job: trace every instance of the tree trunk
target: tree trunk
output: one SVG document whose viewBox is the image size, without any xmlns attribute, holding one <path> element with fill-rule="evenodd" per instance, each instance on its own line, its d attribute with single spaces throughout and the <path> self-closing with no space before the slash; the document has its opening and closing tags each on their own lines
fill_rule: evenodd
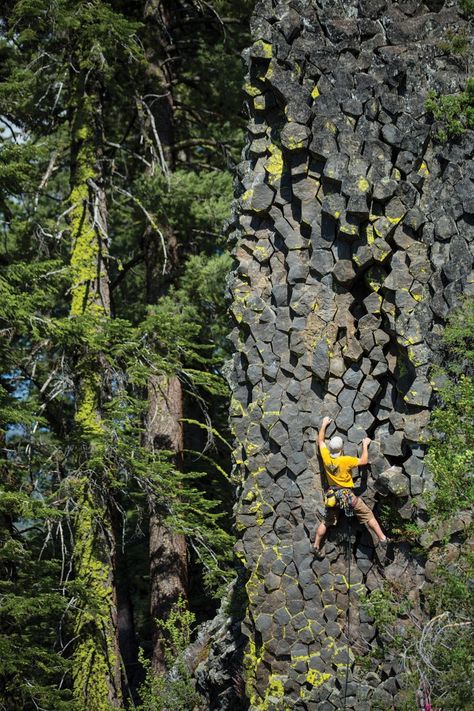
<svg viewBox="0 0 474 711">
<path fill-rule="evenodd" d="M 158 506 L 155 497 L 151 496 L 149 501 L 150 507 L 149 539 L 151 595 L 150 608 L 152 620 L 166 619 L 173 605 L 180 596 L 186 596 L 187 588 L 187 555 L 185 537 L 181 534 L 173 532 L 163 521 L 166 512 Z M 180 381 L 175 375 L 169 378 L 163 377 L 150 377 L 148 399 L 149 405 L 146 426 L 146 444 L 151 449 L 166 449 L 175 452 L 175 465 L 181 467 L 183 450 L 182 405 L 182 390 Z M 153 633 L 153 651 L 152 664 L 155 672 L 159 673 L 165 671 L 165 664 L 162 640 L 158 627 L 154 624 Z"/>
<path fill-rule="evenodd" d="M 120 510 L 110 501 L 110 516 L 114 533 L 115 548 L 116 591 L 118 640 L 122 663 L 123 681 L 123 695 L 125 699 L 131 698 L 134 703 L 139 701 L 136 697 L 136 691 L 143 677 L 138 660 L 139 647 L 136 634 L 133 605 L 129 587 L 129 573 L 126 556 L 121 544 L 124 524 Z"/>
<path fill-rule="evenodd" d="M 74 531 L 74 558 L 76 579 L 81 588 L 81 609 L 76 619 L 75 634 L 78 638 L 75 650 L 72 669 L 74 698 L 79 708 L 103 711 L 122 706 L 120 655 L 118 641 L 117 598 L 114 573 L 116 548 L 107 505 L 108 492 L 101 472 L 92 471 L 78 476 L 71 484 L 75 487 L 77 510 Z M 71 123 L 71 186 L 70 203 L 72 294 L 70 317 L 89 316 L 88 327 L 100 330 L 102 321 L 110 317 L 110 293 L 106 262 L 108 254 L 107 213 L 101 162 L 102 131 L 100 94 L 91 72 L 83 69 L 75 77 L 72 73 L 73 101 Z M 100 455 L 104 430 L 101 412 L 103 385 L 98 354 L 85 354 L 81 359 L 77 375 L 77 403 L 75 421 L 85 450 L 90 454 Z"/>
<path fill-rule="evenodd" d="M 145 7 L 145 21 L 150 31 L 149 43 L 147 49 L 147 70 L 153 94 L 159 90 L 161 97 L 153 103 L 153 119 L 148 117 L 149 123 L 153 120 L 159 140 L 165 171 L 173 171 L 174 113 L 173 98 L 170 87 L 172 82 L 172 62 L 164 62 L 170 59 L 170 38 L 167 29 L 172 23 L 173 4 L 162 0 L 149 0 Z M 150 611 L 153 620 L 165 620 L 178 597 L 187 595 L 187 554 L 185 537 L 173 531 L 163 522 L 167 512 L 159 507 L 155 497 L 150 496 L 149 550 L 150 560 Z M 165 449 L 175 452 L 175 463 L 178 468 L 182 467 L 183 447 L 183 429 L 181 421 L 183 414 L 183 398 L 181 384 L 177 376 L 152 376 L 148 386 L 148 412 L 146 424 L 146 446 L 152 450 Z M 168 267 L 164 275 L 162 246 L 154 230 L 147 229 L 144 236 L 144 246 L 146 273 L 147 303 L 153 304 L 165 293 L 176 274 L 179 264 L 178 246 L 176 236 L 167 224 L 161 228 L 166 244 Z M 166 668 L 162 641 L 158 626 L 154 623 L 152 667 L 155 673 L 162 673 Z M 148 123 L 145 127 L 148 134 L 151 127 Z"/>
</svg>

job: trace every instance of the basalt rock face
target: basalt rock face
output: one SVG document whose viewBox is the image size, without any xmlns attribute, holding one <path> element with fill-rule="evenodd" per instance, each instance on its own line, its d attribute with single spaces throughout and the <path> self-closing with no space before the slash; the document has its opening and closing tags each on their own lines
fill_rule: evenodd
<svg viewBox="0 0 474 711">
<path fill-rule="evenodd" d="M 346 454 L 357 454 L 362 437 L 371 435 L 370 466 L 362 475 L 360 492 L 376 514 L 388 503 L 401 519 L 423 521 L 424 495 L 434 485 L 424 464 L 426 429 L 435 391 L 430 369 L 439 357 L 439 343 L 446 317 L 462 294 L 472 289 L 474 202 L 473 132 L 440 146 L 434 139 L 436 128 L 424 107 L 429 88 L 446 95 L 458 91 L 466 79 L 462 61 L 439 49 L 449 30 L 462 31 L 466 24 L 453 3 L 371 0 L 258 2 L 252 22 L 253 44 L 247 52 L 248 140 L 239 172 L 238 201 L 230 234 L 237 265 L 231 281 L 235 353 L 231 377 L 236 476 L 240 482 L 236 519 L 239 540 L 236 550 L 246 572 L 247 608 L 242 630 L 247 639 L 244 666 L 251 709 L 357 709 L 397 707 L 401 700 L 402 666 L 396 657 L 361 665 L 359 660 L 383 640 L 360 601 L 387 581 L 399 581 L 401 595 L 409 595 L 416 615 L 418 593 L 425 580 L 423 567 L 401 543 L 381 562 L 367 529 L 353 522 L 350 548 L 346 544 L 349 524 L 343 518 L 329 534 L 323 562 L 314 560 L 310 543 L 322 511 L 322 484 L 315 440 L 321 418 L 328 414 L 345 440 Z"/>
</svg>

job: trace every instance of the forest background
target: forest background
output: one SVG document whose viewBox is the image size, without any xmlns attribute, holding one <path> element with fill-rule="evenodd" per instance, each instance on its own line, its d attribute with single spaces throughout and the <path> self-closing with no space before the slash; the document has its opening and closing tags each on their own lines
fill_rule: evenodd
<svg viewBox="0 0 474 711">
<path fill-rule="evenodd" d="M 0 708 L 9 711 L 44 709 L 63 711 L 133 707 L 149 711 L 165 708 L 188 709 L 197 703 L 191 683 L 168 685 L 167 666 L 188 639 L 191 624 L 212 618 L 233 576 L 231 434 L 228 430 L 229 395 L 223 371 L 230 355 L 224 285 L 231 265 L 222 227 L 231 209 L 233 177 L 244 141 L 245 114 L 240 53 L 249 43 L 250 0 L 113 0 L 4 0 L 0 12 L 0 433 L 1 440 L 0 529 Z M 472 378 L 474 319 L 472 305 L 447 330 L 444 407 L 435 411 L 433 428 L 444 435 L 433 443 L 430 463 L 439 489 L 430 504 L 434 520 L 444 519 L 473 505 L 472 481 L 474 390 Z M 448 545 L 426 602 L 432 615 L 466 620 L 472 607 L 472 551 L 467 547 L 458 562 L 450 561 Z M 446 709 L 473 698 L 469 672 L 473 657 L 468 635 L 458 635 L 435 659 L 442 673 L 435 676 Z M 373 616 L 382 630 L 397 622 L 389 590 L 371 600 Z"/>
<path fill-rule="evenodd" d="M 0 494 L 1 637 L 0 705 L 1 709 L 104 709 L 138 702 L 137 690 L 145 677 L 139 647 L 156 675 L 164 672 L 167 634 L 154 620 L 166 621 L 180 595 L 187 599 L 197 622 L 212 617 L 232 573 L 230 450 L 228 426 L 228 389 L 221 370 L 228 355 L 225 279 L 230 267 L 223 227 L 232 202 L 232 173 L 243 145 L 242 72 L 240 53 L 248 40 L 250 2 L 149 0 L 139 1 L 5 0 L 0 13 L 0 155 L 1 221 L 0 280 L 2 471 Z"/>
</svg>

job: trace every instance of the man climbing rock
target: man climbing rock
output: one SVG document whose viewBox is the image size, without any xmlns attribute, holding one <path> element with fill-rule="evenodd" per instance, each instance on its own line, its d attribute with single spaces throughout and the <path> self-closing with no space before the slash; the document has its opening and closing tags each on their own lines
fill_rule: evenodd
<svg viewBox="0 0 474 711">
<path fill-rule="evenodd" d="M 321 542 L 329 526 L 336 525 L 341 507 L 350 515 L 355 514 L 360 522 L 365 524 L 375 533 L 382 548 L 386 550 L 388 541 L 374 515 L 361 498 L 353 493 L 354 484 L 351 472 L 353 468 L 368 464 L 368 450 L 371 439 L 366 437 L 362 441 L 362 453 L 360 457 L 343 456 L 343 441 L 341 437 L 335 436 L 329 441 L 329 448 L 325 442 L 326 429 L 332 421 L 329 417 L 325 417 L 322 421 L 318 436 L 318 444 L 323 462 L 325 475 L 328 487 L 325 496 L 325 519 L 318 526 L 313 546 L 317 557 L 322 558 Z"/>
</svg>

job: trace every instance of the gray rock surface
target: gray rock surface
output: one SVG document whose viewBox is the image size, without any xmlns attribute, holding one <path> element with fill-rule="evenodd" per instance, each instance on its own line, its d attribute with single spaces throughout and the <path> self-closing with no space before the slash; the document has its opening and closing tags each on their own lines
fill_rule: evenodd
<svg viewBox="0 0 474 711">
<path fill-rule="evenodd" d="M 322 562 L 312 558 L 311 543 L 322 507 L 321 465 L 315 449 L 316 429 L 325 414 L 335 419 L 334 428 L 346 438 L 346 453 L 356 454 L 363 435 L 372 436 L 371 465 L 361 478 L 363 498 L 378 512 L 386 502 L 406 521 L 424 513 L 423 494 L 434 485 L 424 465 L 426 424 L 434 399 L 431 368 L 439 359 L 437 344 L 444 321 L 470 283 L 473 263 L 473 131 L 441 147 L 424 104 L 429 89 L 451 94 L 463 86 L 463 72 L 439 47 L 449 27 L 470 31 L 453 2 L 421 3 L 362 0 L 333 3 L 322 0 L 260 0 L 251 23 L 254 43 L 244 54 L 249 70 L 249 137 L 238 172 L 237 198 L 229 238 L 237 266 L 229 284 L 236 350 L 230 382 L 233 392 L 231 419 L 235 437 L 236 527 L 239 537 L 237 552 L 243 567 L 242 634 L 245 640 L 242 669 L 251 711 L 290 708 L 322 711 L 341 708 L 344 694 L 346 709 L 393 708 L 397 698 L 401 668 L 396 658 L 367 671 L 353 663 L 362 643 L 376 648 L 382 638 L 359 600 L 384 585 L 384 578 L 408 581 L 414 591 L 423 584 L 423 569 L 411 558 L 408 546 L 398 545 L 389 562 L 382 564 L 366 529 L 353 522 L 351 581 L 344 553 L 348 522 L 343 518 L 329 533 Z M 358 633 L 347 638 L 348 582 L 351 586 L 351 626 Z M 228 709 L 215 693 L 209 709 Z M 423 537 L 429 547 L 436 539 L 436 533 Z"/>
</svg>

